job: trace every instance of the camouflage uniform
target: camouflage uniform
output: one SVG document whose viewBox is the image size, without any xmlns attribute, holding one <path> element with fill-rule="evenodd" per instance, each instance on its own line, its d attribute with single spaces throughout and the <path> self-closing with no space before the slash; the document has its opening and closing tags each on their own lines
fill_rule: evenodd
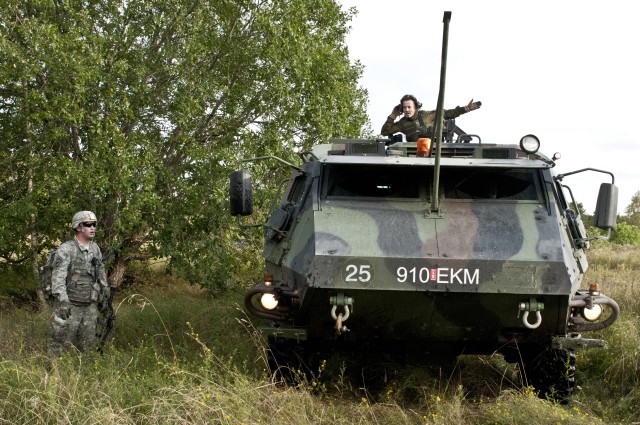
<svg viewBox="0 0 640 425">
<path fill-rule="evenodd" d="M 52 319 L 50 354 L 56 356 L 73 344 L 80 351 L 95 346 L 96 330 L 98 315 L 97 307 L 107 295 L 109 291 L 100 248 L 91 241 L 86 247 L 74 239 L 66 242 L 59 247 L 53 264 L 52 279 L 52 292 L 55 297 Z M 71 302 L 70 316 L 64 320 L 58 314 L 61 303 Z M 96 265 L 92 264 L 94 257 Z"/>
<path fill-rule="evenodd" d="M 382 128 L 381 133 L 384 136 L 389 136 L 399 132 L 404 133 L 407 141 L 410 142 L 416 142 L 418 138 L 419 133 L 423 132 L 427 128 L 432 126 L 436 117 L 436 111 L 426 111 L 420 110 L 412 116 L 407 118 L 403 116 L 401 119 L 394 123 L 395 119 L 392 115 L 388 116 L 388 117 Z M 459 106 L 453 109 L 444 110 L 444 119 L 453 119 L 467 112 L 466 107 Z M 423 124 L 420 123 L 419 114 L 422 118 Z M 420 129 L 421 125 L 423 125 L 422 131 Z"/>
</svg>

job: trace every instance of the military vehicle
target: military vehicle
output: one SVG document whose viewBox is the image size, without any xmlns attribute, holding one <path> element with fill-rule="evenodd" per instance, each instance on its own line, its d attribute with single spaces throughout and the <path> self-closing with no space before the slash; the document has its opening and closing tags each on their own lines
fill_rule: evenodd
<svg viewBox="0 0 640 425">
<path fill-rule="evenodd" d="M 612 183 L 601 183 L 594 219 L 596 227 L 610 231 L 616 225 L 617 191 L 612 173 L 590 168 L 562 174 L 553 172 L 559 155 L 549 158 L 538 151 L 540 140 L 529 133 L 513 144 L 486 143 L 478 135 L 466 134 L 451 121 L 438 125 L 431 144 L 423 138 L 414 143 L 386 139 L 364 140 L 331 140 L 299 154 L 299 166 L 274 157 L 292 168 L 290 178 L 284 180 L 264 229 L 265 238 L 263 254 L 266 265 L 264 280 L 246 292 L 245 305 L 250 313 L 271 323 L 260 330 L 268 337 L 273 361 L 296 368 L 313 358 L 314 353 L 330 354 L 334 351 L 388 353 L 427 364 L 453 362 L 459 354 L 503 354 L 507 361 L 520 364 L 528 383 L 543 395 L 565 400 L 574 388 L 574 349 L 605 345 L 603 340 L 584 338 L 581 333 L 603 329 L 614 323 L 620 312 L 615 301 L 601 293 L 598 285 L 582 282 L 588 265 L 585 253 L 594 237 L 588 237 L 571 190 L 563 181 L 568 176 L 587 171 L 607 173 Z M 240 225 L 253 209 L 251 175 L 247 168 L 233 172 L 230 181 L 231 214 L 239 217 Z M 438 107 L 442 110 L 443 76 Z M 272 157 L 250 158 L 247 163 Z M 449 27 L 445 13 L 445 35 Z"/>
</svg>

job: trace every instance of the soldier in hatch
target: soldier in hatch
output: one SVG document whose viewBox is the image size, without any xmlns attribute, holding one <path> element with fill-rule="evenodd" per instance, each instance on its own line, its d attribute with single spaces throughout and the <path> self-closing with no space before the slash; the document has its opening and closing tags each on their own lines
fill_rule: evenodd
<svg viewBox="0 0 640 425">
<path fill-rule="evenodd" d="M 425 132 L 427 128 L 432 127 L 436 117 L 436 111 L 428 111 L 420 110 L 422 104 L 412 95 L 406 95 L 401 98 L 400 104 L 396 106 L 388 117 L 382 128 L 381 133 L 384 136 L 390 136 L 396 133 L 404 133 L 408 142 L 416 142 L 419 137 Z M 478 109 L 481 105 L 480 101 L 474 102 L 473 98 L 465 107 L 459 106 L 453 109 L 444 110 L 444 119 L 453 119 L 465 113 Z M 397 117 L 402 114 L 405 115 L 396 122 Z"/>
<path fill-rule="evenodd" d="M 95 347 L 98 312 L 97 307 L 108 299 L 109 289 L 107 281 L 100 248 L 92 241 L 95 236 L 97 221 L 95 214 L 90 211 L 80 211 L 73 216 L 71 226 L 75 233 L 75 238 L 62 244 L 57 250 L 53 264 L 52 277 L 52 293 L 55 297 L 52 315 L 51 336 L 49 351 L 50 356 L 57 356 L 72 345 L 81 351 Z"/>
</svg>

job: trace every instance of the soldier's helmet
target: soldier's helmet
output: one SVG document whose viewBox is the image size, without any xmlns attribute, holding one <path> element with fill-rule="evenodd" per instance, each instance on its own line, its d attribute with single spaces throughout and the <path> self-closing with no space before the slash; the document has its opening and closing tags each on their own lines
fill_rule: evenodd
<svg viewBox="0 0 640 425">
<path fill-rule="evenodd" d="M 80 211 L 73 215 L 71 227 L 75 230 L 81 223 L 86 222 L 97 222 L 97 219 L 94 213 L 90 211 Z"/>
</svg>

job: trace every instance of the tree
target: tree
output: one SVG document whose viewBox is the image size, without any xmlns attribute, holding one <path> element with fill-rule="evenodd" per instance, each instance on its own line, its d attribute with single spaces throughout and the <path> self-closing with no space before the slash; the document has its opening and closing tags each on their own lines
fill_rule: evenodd
<svg viewBox="0 0 640 425">
<path fill-rule="evenodd" d="M 350 62 L 344 40 L 354 10 L 343 12 L 335 0 L 149 0 L 126 2 L 108 0 L 9 0 L 0 7 L 0 144 L 4 153 L 0 160 L 0 259 L 15 265 L 32 263 L 39 252 L 67 238 L 71 214 L 79 209 L 95 210 L 100 222 L 99 241 L 104 251 L 121 244 L 109 279 L 118 286 L 130 261 L 141 258 L 169 258 L 168 267 L 207 287 L 220 287 L 231 281 L 240 267 L 255 267 L 255 252 L 235 247 L 236 232 L 227 213 L 228 173 L 244 156 L 277 155 L 290 160 L 294 144 L 307 148 L 332 136 L 356 137 L 365 124 L 366 91 L 356 85 L 363 68 Z M 274 173 L 265 172 L 263 184 L 274 185 Z"/>
<path fill-rule="evenodd" d="M 640 191 L 638 191 L 632 196 L 630 204 L 626 207 L 625 212 L 627 219 L 628 223 L 640 227 Z"/>
</svg>

